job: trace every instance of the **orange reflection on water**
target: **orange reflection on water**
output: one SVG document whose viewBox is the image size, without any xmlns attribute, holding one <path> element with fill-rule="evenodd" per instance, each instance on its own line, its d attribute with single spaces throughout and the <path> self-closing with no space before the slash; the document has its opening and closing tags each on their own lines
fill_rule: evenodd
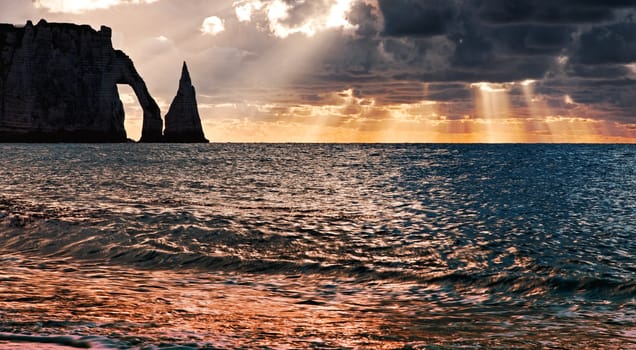
<svg viewBox="0 0 636 350">
<path fill-rule="evenodd" d="M 238 348 L 368 348 L 372 349 L 421 348 L 432 345 L 453 346 L 468 346 L 478 344 L 488 347 L 536 348 L 542 344 L 579 344 L 581 348 L 620 348 L 622 340 L 612 335 L 625 330 L 619 325 L 603 325 L 614 329 L 597 333 L 571 332 L 571 327 L 595 329 L 594 320 L 556 323 L 546 315 L 536 314 L 524 307 L 484 307 L 492 296 L 487 289 L 468 286 L 455 286 L 455 291 L 465 296 L 454 302 L 447 286 L 431 283 L 424 285 L 413 282 L 397 282 L 365 280 L 339 280 L 325 276 L 307 275 L 253 275 L 188 271 L 157 271 L 105 265 L 98 262 L 80 262 L 63 259 L 27 258 L 5 254 L 0 272 L 0 332 L 13 334 L 100 336 L 119 342 L 118 346 L 141 348 L 151 344 L 190 344 L 197 347 Z"/>
<path fill-rule="evenodd" d="M 387 315 L 384 307 L 369 311 L 368 316 L 356 315 L 356 309 L 366 307 L 367 300 L 338 295 L 308 296 L 306 290 L 313 287 L 310 280 L 296 276 L 284 277 L 287 288 L 276 288 L 276 277 L 269 282 L 238 281 L 231 276 L 189 271 L 155 271 L 106 266 L 96 263 L 77 264 L 62 260 L 36 262 L 31 260 L 28 265 L 4 267 L 2 273 L 3 284 L 0 290 L 0 321 L 2 331 L 13 330 L 19 333 L 99 335 L 119 338 L 133 343 L 184 343 L 211 344 L 222 347 L 245 346 L 305 347 L 334 345 L 350 347 L 371 346 L 375 348 L 393 348 L 405 342 L 398 340 L 386 340 Z"/>
</svg>

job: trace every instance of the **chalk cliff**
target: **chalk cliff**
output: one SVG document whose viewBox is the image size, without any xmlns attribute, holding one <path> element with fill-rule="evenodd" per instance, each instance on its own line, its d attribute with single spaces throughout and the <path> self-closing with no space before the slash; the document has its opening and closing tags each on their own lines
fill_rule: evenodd
<svg viewBox="0 0 636 350">
<path fill-rule="evenodd" d="M 98 32 L 86 25 L 50 23 L 42 20 L 35 26 L 29 21 L 23 28 L 7 24 L 0 24 L 0 142 L 123 142 L 127 140 L 124 125 L 124 112 L 116 84 L 126 84 L 132 87 L 143 109 L 143 119 L 142 142 L 161 142 L 163 124 L 159 107 L 149 93 L 143 80 L 137 72 L 130 58 L 121 51 L 112 49 L 111 29 L 103 25 Z"/>
<path fill-rule="evenodd" d="M 177 95 L 175 97 L 165 118 L 165 122 L 166 126 L 164 136 L 166 142 L 197 143 L 205 143 L 209 142 L 205 137 L 203 131 L 197 105 L 195 88 L 193 87 L 186 62 L 184 62 Z"/>
</svg>

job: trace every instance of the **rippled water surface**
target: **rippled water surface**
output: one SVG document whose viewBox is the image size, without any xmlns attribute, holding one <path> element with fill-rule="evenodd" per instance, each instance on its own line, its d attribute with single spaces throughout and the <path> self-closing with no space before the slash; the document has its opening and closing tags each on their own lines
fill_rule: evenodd
<svg viewBox="0 0 636 350">
<path fill-rule="evenodd" d="M 0 345 L 18 335 L 38 341 L 47 336 L 66 336 L 56 344 L 102 348 L 150 349 L 178 345 L 195 348 L 566 348 L 636 349 L 636 146 L 540 145 L 153 145 L 125 144 L 121 145 L 0 145 Z"/>
</svg>

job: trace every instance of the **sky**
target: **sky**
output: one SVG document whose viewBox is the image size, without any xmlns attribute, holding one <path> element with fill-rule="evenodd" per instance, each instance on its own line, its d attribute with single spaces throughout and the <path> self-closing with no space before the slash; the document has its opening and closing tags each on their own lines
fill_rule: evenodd
<svg viewBox="0 0 636 350">
<path fill-rule="evenodd" d="M 182 61 L 187 61 L 198 96 L 199 110 L 207 138 L 217 142 L 625 142 L 636 143 L 636 0 L 240 0 L 1 0 L 0 23 L 24 24 L 27 20 L 87 24 L 98 30 L 102 24 L 113 28 L 113 45 L 129 55 L 165 114 L 177 90 Z M 122 85 L 119 90 L 126 109 L 126 126 L 130 137 L 139 139 L 142 113 L 131 88 Z"/>
</svg>

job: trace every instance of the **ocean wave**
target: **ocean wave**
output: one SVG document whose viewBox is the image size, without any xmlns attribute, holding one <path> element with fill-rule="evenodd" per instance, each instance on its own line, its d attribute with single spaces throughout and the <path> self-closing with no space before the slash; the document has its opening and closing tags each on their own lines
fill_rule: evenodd
<svg viewBox="0 0 636 350">
<path fill-rule="evenodd" d="M 461 265 L 450 270 L 448 261 L 439 257 L 432 263 L 414 264 L 413 259 L 421 262 L 422 256 L 405 256 L 405 261 L 388 263 L 370 258 L 344 258 L 348 250 L 342 248 L 330 256 L 306 258 L 303 245 L 290 249 L 299 239 L 293 237 L 249 232 L 234 218 L 221 215 L 207 221 L 207 228 L 191 214 L 170 212 L 155 214 L 130 215 L 102 210 L 98 213 L 39 205 L 0 198 L 0 251 L 42 256 L 54 259 L 67 258 L 152 269 L 189 269 L 213 272 L 217 271 L 253 274 L 316 275 L 352 278 L 359 281 L 390 281 L 413 282 L 423 285 L 437 284 L 448 285 L 459 291 L 468 293 L 472 290 L 487 290 L 493 304 L 514 294 L 523 297 L 569 297 L 576 295 L 591 300 L 611 299 L 617 302 L 628 301 L 636 294 L 636 281 L 609 275 L 597 277 L 574 271 L 568 271 L 556 266 L 545 266 L 521 256 L 515 256 L 527 260 L 524 267 L 512 265 L 504 269 L 487 266 L 468 269 Z M 300 228 L 301 233 L 315 238 L 320 233 Z M 463 243 L 457 240 L 457 251 L 462 251 Z M 444 248 L 450 253 L 453 246 Z"/>
<path fill-rule="evenodd" d="M 545 348 L 576 345 L 582 348 L 626 348 L 634 343 L 634 325 L 636 201 L 636 161 L 632 146 L 500 145 L 207 145 L 1 145 L 0 175 L 0 332 L 41 335 L 113 336 L 120 348 L 165 344 L 186 345 L 193 334 L 202 348 L 207 339 L 223 340 L 218 347 L 279 347 L 300 348 L 429 347 L 439 343 L 450 347 Z"/>
</svg>

